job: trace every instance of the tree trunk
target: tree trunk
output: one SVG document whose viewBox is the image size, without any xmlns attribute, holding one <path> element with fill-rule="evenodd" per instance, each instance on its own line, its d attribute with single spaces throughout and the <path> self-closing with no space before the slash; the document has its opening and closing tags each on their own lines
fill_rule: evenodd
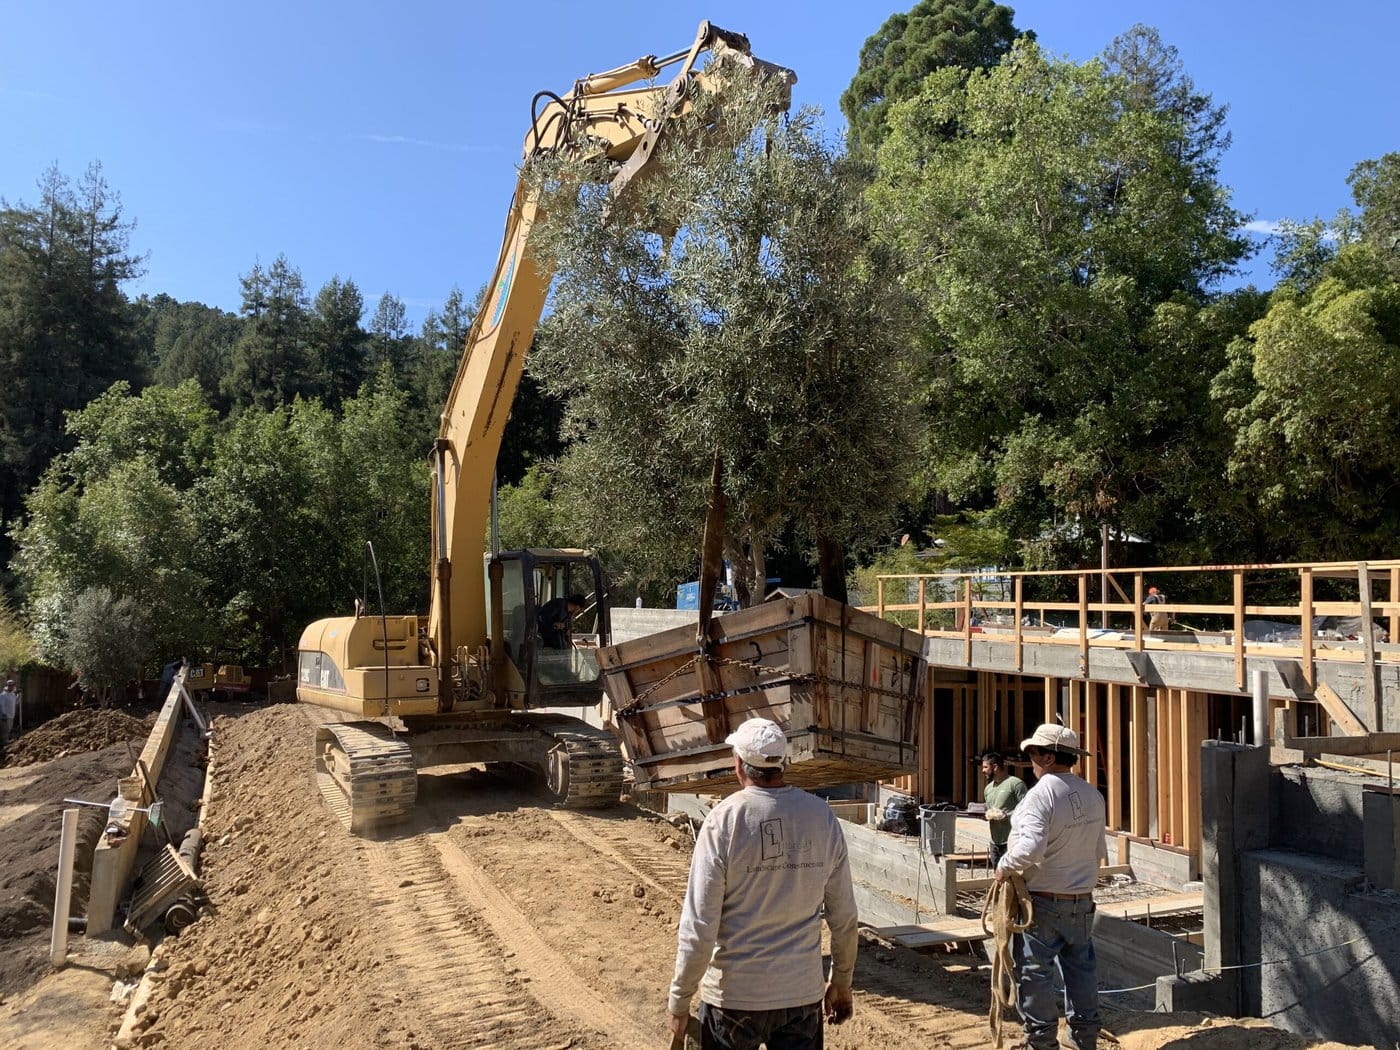
<svg viewBox="0 0 1400 1050">
<path fill-rule="evenodd" d="M 762 604 L 766 597 L 766 545 L 762 539 L 755 539 L 751 531 L 749 544 L 750 554 L 750 562 L 752 571 L 751 580 L 751 604 L 755 605 Z"/>
<path fill-rule="evenodd" d="M 712 615 L 719 575 L 722 570 L 722 555 L 724 544 L 724 526 L 727 507 L 723 487 L 723 463 L 717 451 L 713 463 L 708 507 L 703 539 L 699 593 L 699 619 L 697 627 L 697 644 L 702 650 L 708 647 L 708 625 Z"/>
<path fill-rule="evenodd" d="M 847 582 L 844 549 L 839 542 L 823 534 L 817 534 L 817 550 L 822 594 L 843 603 L 847 602 Z"/>
</svg>

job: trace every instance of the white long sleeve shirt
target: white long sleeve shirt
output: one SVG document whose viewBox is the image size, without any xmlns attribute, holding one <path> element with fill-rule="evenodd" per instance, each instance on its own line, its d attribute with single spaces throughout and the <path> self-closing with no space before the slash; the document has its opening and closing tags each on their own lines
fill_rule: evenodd
<svg viewBox="0 0 1400 1050">
<path fill-rule="evenodd" d="M 857 915 L 844 836 L 827 802 L 795 787 L 767 788 L 750 786 L 722 801 L 707 817 L 696 842 L 679 930 L 675 971 L 668 1006 L 673 1015 L 687 1014 L 698 987 L 703 1001 L 727 1009 L 762 1010 L 802 1006 L 822 1001 L 827 983 L 822 970 L 821 923 L 823 908 L 831 934 L 832 955 L 831 982 L 848 987 L 852 981 L 857 945 Z"/>
<path fill-rule="evenodd" d="M 1104 800 L 1099 791 L 1075 774 L 1054 772 L 1041 775 L 1012 813 L 1008 850 L 997 866 L 1023 875 L 1029 892 L 1080 893 L 1092 891 L 1096 884 L 1100 858 L 1107 858 Z"/>
</svg>

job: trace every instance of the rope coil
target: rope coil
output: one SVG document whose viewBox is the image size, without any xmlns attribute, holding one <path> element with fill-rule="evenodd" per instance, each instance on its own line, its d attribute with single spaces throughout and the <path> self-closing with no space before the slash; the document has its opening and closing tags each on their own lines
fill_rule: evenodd
<svg viewBox="0 0 1400 1050">
<path fill-rule="evenodd" d="M 995 883 L 988 889 L 981 915 L 982 928 L 994 941 L 991 971 L 991 1003 L 988 1019 L 996 1050 L 1000 1050 L 1003 1043 L 1003 1014 L 1009 1010 L 1014 1015 L 1017 1002 L 1017 983 L 1015 962 L 1011 950 L 1013 936 L 1026 930 L 1033 924 L 1034 906 L 1022 876 L 1014 872 L 1004 881 Z"/>
</svg>

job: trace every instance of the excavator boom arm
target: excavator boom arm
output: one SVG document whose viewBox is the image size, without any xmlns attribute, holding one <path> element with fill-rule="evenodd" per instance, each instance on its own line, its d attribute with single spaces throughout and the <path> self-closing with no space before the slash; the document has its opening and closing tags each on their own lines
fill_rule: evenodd
<svg viewBox="0 0 1400 1050">
<path fill-rule="evenodd" d="M 439 436 L 434 448 L 434 584 L 428 630 L 446 696 L 451 663 L 462 650 L 473 651 L 487 639 L 482 550 L 497 455 L 533 336 L 544 306 L 552 274 L 527 250 L 538 206 L 522 174 L 516 186 L 489 291 L 473 322 L 440 424 Z M 796 80 L 792 72 L 751 57 L 746 38 L 704 23 L 690 48 L 659 60 L 649 55 L 627 66 L 582 78 L 568 94 L 559 97 L 543 92 L 537 96 L 524 146 L 525 163 L 540 154 L 567 150 L 583 156 L 603 154 L 616 166 L 610 188 L 617 195 L 646 168 L 667 125 L 690 110 L 693 90 L 721 92 L 730 65 L 755 76 L 775 76 L 786 86 Z M 725 59 L 726 74 L 695 68 L 705 50 Z M 672 64 L 679 67 L 664 90 L 647 81 Z"/>
</svg>

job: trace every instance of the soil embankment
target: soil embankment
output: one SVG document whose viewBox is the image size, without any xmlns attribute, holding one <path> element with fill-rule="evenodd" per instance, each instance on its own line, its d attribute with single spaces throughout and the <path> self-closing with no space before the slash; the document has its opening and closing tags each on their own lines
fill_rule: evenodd
<svg viewBox="0 0 1400 1050">
<path fill-rule="evenodd" d="M 688 869 L 690 836 L 629 806 L 600 813 L 551 810 L 535 786 L 473 768 L 420 774 L 420 801 L 410 824 L 381 839 L 355 839 L 334 821 L 318 796 L 310 766 L 313 710 L 277 705 L 217 720 L 212 760 L 216 786 L 206 819 L 205 880 L 214 907 L 200 921 L 164 944 L 134 1045 L 255 1050 L 285 1046 L 419 1048 L 609 1048 L 665 1045 L 664 1003 L 675 951 L 675 927 Z M 858 967 L 855 1018 L 827 1034 L 833 1050 L 892 1045 L 974 1049 L 989 1046 L 986 975 L 972 955 L 925 956 L 864 943 Z M 1108 1023 L 1130 1050 L 1186 1046 L 1218 1050 L 1297 1050 L 1313 1044 L 1259 1024 L 1112 1012 Z M 36 1006 L 9 1016 L 0 1007 L 0 1044 L 28 1016 L 26 1035 L 14 1044 L 37 1050 L 78 1050 L 105 1045 L 120 1014 L 113 1006 L 87 1027 L 90 1044 L 68 1032 L 46 1041 Z"/>
</svg>

